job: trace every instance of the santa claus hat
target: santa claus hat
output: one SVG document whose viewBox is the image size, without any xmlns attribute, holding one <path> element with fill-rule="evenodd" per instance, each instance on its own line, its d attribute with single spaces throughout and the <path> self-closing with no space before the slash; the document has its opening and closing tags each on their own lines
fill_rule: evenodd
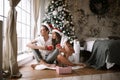
<svg viewBox="0 0 120 80">
<path fill-rule="evenodd" d="M 56 28 L 55 27 L 52 31 L 52 32 L 56 32 L 62 36 L 63 35 L 62 31 Z"/>
<path fill-rule="evenodd" d="M 42 25 L 47 27 L 49 31 L 50 33 L 53 28 L 52 24 L 47 24 L 49 23 L 46 22 L 42 23 Z"/>
</svg>

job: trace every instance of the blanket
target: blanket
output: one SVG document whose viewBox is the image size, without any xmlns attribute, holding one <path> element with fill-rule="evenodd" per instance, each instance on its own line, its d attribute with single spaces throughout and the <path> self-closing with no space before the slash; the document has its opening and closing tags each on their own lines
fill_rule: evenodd
<svg viewBox="0 0 120 80">
<path fill-rule="evenodd" d="M 88 59 L 87 64 L 94 68 L 98 69 L 104 66 L 106 62 L 106 58 L 107 58 L 107 62 L 114 63 L 118 65 L 120 65 L 120 40 L 96 40 L 93 46 L 91 57 Z"/>
</svg>

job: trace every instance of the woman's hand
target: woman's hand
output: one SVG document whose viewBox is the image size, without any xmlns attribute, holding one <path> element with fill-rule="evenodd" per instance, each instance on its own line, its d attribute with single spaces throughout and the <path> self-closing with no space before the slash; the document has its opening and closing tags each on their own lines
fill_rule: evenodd
<svg viewBox="0 0 120 80">
<path fill-rule="evenodd" d="M 62 49 L 62 46 L 59 44 L 57 44 L 56 47 L 58 49 Z"/>
<path fill-rule="evenodd" d="M 65 52 L 65 49 L 63 48 L 62 47 L 60 44 L 57 44 L 56 46 L 57 50 L 58 48 L 60 52 Z"/>
</svg>

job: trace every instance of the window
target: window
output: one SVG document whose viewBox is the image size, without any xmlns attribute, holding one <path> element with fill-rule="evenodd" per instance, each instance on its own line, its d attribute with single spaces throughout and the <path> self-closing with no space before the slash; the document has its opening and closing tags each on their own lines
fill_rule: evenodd
<svg viewBox="0 0 120 80">
<path fill-rule="evenodd" d="M 17 33 L 18 47 L 18 53 L 22 51 L 23 51 L 27 50 L 26 43 L 30 40 L 32 35 L 31 36 L 32 26 L 31 21 L 32 23 L 31 19 L 32 15 L 31 17 L 31 0 L 21 0 L 17 6 L 16 8 L 17 12 L 17 22 L 16 29 Z M 6 19 L 8 14 L 9 8 L 9 0 L 0 0 L 1 1 L 0 4 L 1 8 L 0 9 L 0 20 L 4 21 L 3 22 L 3 43 L 4 41 L 5 32 L 6 26 Z"/>
</svg>

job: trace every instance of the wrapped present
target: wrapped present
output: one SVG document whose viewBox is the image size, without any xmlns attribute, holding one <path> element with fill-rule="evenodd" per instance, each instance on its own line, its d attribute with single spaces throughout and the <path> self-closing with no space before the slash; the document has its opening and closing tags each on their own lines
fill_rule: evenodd
<svg viewBox="0 0 120 80">
<path fill-rule="evenodd" d="M 72 67 L 71 66 L 65 67 L 61 67 L 57 66 L 56 68 L 56 72 L 59 74 L 67 74 L 72 73 Z"/>
</svg>

